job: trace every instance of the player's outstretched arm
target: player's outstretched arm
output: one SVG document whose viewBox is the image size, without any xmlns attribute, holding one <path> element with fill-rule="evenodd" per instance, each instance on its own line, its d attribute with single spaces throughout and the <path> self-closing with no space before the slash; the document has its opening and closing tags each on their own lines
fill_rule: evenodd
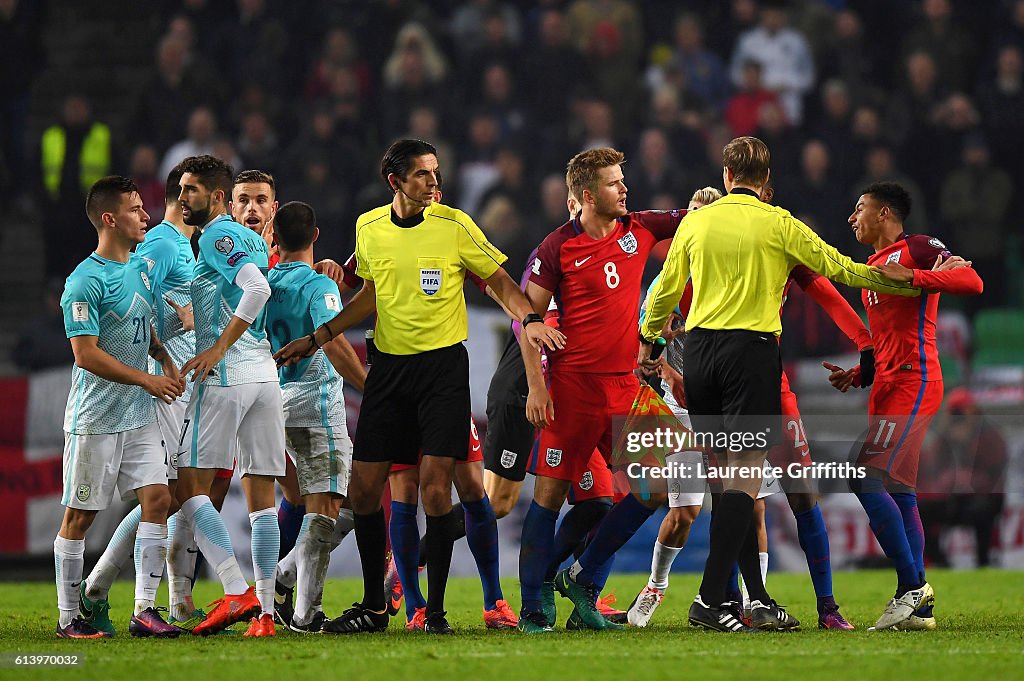
<svg viewBox="0 0 1024 681">
<path fill-rule="evenodd" d="M 541 364 L 541 350 L 527 340 L 525 330 L 532 326 L 545 326 L 543 321 L 535 321 L 524 325 L 520 338 L 520 346 L 529 388 L 526 410 L 527 420 L 537 428 L 544 428 L 551 424 L 555 417 L 553 403 L 547 390 Z M 530 281 L 526 287 L 525 296 L 537 316 L 547 311 L 553 293 Z"/>
<path fill-rule="evenodd" d="M 345 337 L 340 334 L 322 347 L 332 365 L 342 377 L 346 383 L 353 386 L 363 393 L 367 372 L 354 349 Z"/>
<path fill-rule="evenodd" d="M 76 365 L 80 368 L 108 381 L 129 385 L 136 385 L 142 387 L 150 394 L 169 404 L 182 394 L 183 387 L 177 377 L 152 375 L 124 364 L 98 346 L 98 336 L 82 335 L 70 338 Z"/>
<path fill-rule="evenodd" d="M 499 267 L 492 276 L 484 280 L 506 309 L 512 312 L 515 318 L 524 321 L 529 314 L 544 315 L 552 293 L 547 292 L 547 301 L 542 308 L 537 308 L 535 303 L 524 294 L 503 268 Z M 566 338 L 560 331 L 544 324 L 541 319 L 540 323 L 524 324 L 521 339 L 525 339 L 538 350 L 538 354 L 543 349 L 554 351 L 565 347 Z M 543 291 L 538 285 L 537 290 Z"/>
<path fill-rule="evenodd" d="M 898 263 L 887 263 L 874 269 L 890 277 L 909 282 L 928 291 L 946 293 L 957 295 L 979 295 L 983 292 L 984 284 L 977 272 L 971 267 L 972 263 L 958 256 L 952 255 L 944 259 L 940 253 L 936 258 L 931 270 L 915 269 L 906 268 Z"/>
<path fill-rule="evenodd" d="M 287 366 L 312 355 L 320 348 L 376 311 L 376 295 L 375 286 L 372 280 L 366 279 L 363 286 L 338 315 L 316 329 L 314 333 L 291 341 L 273 355 L 278 366 Z"/>
</svg>

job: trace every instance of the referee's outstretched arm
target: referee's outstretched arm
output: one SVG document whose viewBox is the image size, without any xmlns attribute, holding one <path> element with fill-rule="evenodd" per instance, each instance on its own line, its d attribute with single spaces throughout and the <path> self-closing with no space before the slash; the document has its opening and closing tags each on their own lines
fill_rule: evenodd
<svg viewBox="0 0 1024 681">
<path fill-rule="evenodd" d="M 362 287 L 338 315 L 316 329 L 313 334 L 293 340 L 273 355 L 279 366 L 286 366 L 306 357 L 312 356 L 315 351 L 346 330 L 357 324 L 376 311 L 376 290 L 373 280 L 365 279 Z"/>
</svg>

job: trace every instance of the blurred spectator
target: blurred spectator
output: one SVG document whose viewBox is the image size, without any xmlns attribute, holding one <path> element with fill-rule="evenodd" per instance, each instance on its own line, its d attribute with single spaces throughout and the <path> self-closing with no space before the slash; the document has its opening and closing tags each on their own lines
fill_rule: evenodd
<svg viewBox="0 0 1024 681">
<path fill-rule="evenodd" d="M 950 0 L 923 0 L 921 5 L 924 22 L 916 22 L 916 27 L 906 36 L 903 47 L 905 55 L 919 50 L 926 52 L 932 57 L 944 83 L 951 89 L 965 89 L 976 74 L 976 48 L 971 34 L 955 21 Z"/>
<path fill-rule="evenodd" d="M 465 2 L 453 13 L 449 26 L 453 38 L 459 51 L 467 58 L 474 52 L 483 47 L 488 39 L 488 20 L 493 17 L 498 17 L 502 23 L 502 31 L 511 46 L 519 44 L 522 34 L 522 27 L 519 13 L 511 4 L 494 0 L 470 0 Z"/>
<path fill-rule="evenodd" d="M 496 163 L 496 156 L 499 143 L 499 133 L 498 122 L 491 113 L 484 111 L 477 111 L 470 117 L 468 129 L 468 142 L 459 152 L 460 164 L 458 170 L 458 191 L 457 201 L 446 200 L 473 216 L 479 207 L 479 202 L 487 188 L 499 179 L 499 173 Z"/>
<path fill-rule="evenodd" d="M 990 565 L 990 550 L 997 521 L 1001 514 L 1004 498 L 1004 485 L 1007 462 L 1006 442 L 995 425 L 986 419 L 967 388 L 956 388 L 946 398 L 947 417 L 938 430 L 933 446 L 923 449 L 919 476 L 919 509 L 925 532 L 925 559 L 935 566 L 949 566 L 949 561 L 942 545 L 942 534 L 945 529 L 960 526 L 970 527 L 974 530 L 976 563 L 980 567 Z"/>
<path fill-rule="evenodd" d="M 862 189 L 873 183 L 887 181 L 899 183 L 909 192 L 912 202 L 912 209 L 908 217 L 904 222 L 909 233 L 930 233 L 934 227 L 928 222 L 924 197 L 917 183 L 907 175 L 897 169 L 892 148 L 884 145 L 878 145 L 869 149 L 865 155 L 864 168 L 865 175 L 851 188 L 850 206 L 855 205 L 856 199 L 860 196 Z"/>
<path fill-rule="evenodd" d="M 654 196 L 661 194 L 674 194 L 683 192 L 683 178 L 675 164 L 667 137 L 663 131 L 658 128 L 647 128 L 641 135 L 637 152 L 630 163 L 627 184 L 629 188 L 630 210 L 645 210 L 650 208 Z"/>
<path fill-rule="evenodd" d="M 895 142 L 902 145 L 913 146 L 915 134 L 923 133 L 931 125 L 934 110 L 945 96 L 945 89 L 938 76 L 934 59 L 926 51 L 917 51 L 909 55 L 905 61 L 905 67 L 907 88 L 898 90 L 889 100 L 888 127 Z"/>
<path fill-rule="evenodd" d="M 93 118 L 91 102 L 81 94 L 70 94 L 64 99 L 60 121 L 46 128 L 41 136 L 38 153 L 38 184 L 44 208 L 44 228 L 46 239 L 45 273 L 47 277 L 65 277 L 96 247 L 96 234 L 85 216 L 84 207 L 85 198 L 93 183 L 110 173 L 114 166 L 115 156 L 109 126 Z"/>
<path fill-rule="evenodd" d="M 236 0 L 237 14 L 233 20 L 226 23 L 217 34 L 218 63 L 225 66 L 225 75 L 231 82 L 242 83 L 252 78 L 254 74 L 259 74 L 259 79 L 273 89 L 293 89 L 286 78 L 289 40 L 288 32 L 282 21 L 278 20 L 278 13 L 269 11 L 266 0 Z"/>
<path fill-rule="evenodd" d="M 526 84 L 523 95 L 529 102 L 535 122 L 546 132 L 545 136 L 564 136 L 568 110 L 569 95 L 574 89 L 585 85 L 589 77 L 585 61 L 569 43 L 564 14 L 556 9 L 550 9 L 541 13 L 539 44 L 524 53 L 521 60 L 521 83 Z"/>
<path fill-rule="evenodd" d="M 1010 172 L 1019 182 L 1024 170 L 1024 48 L 1019 45 L 1008 45 L 1000 49 L 997 55 L 996 72 L 993 80 L 981 86 L 978 100 L 983 116 L 984 125 L 991 141 L 996 142 L 993 152 L 993 157 L 998 165 Z M 1024 25 L 1024 0 L 1014 5 L 1021 8 L 1020 13 Z"/>
<path fill-rule="evenodd" d="M 510 200 L 521 214 L 531 209 L 534 190 L 527 183 L 525 161 L 521 152 L 515 148 L 508 146 L 501 146 L 496 155 L 495 164 L 498 171 L 498 176 L 495 182 L 488 187 L 481 197 L 480 205 L 485 205 L 496 197 L 504 197 Z"/>
<path fill-rule="evenodd" d="M 671 153 L 681 171 L 687 173 L 702 166 L 705 156 L 703 133 L 703 121 L 698 113 L 682 108 L 679 93 L 672 86 L 664 86 L 652 93 L 649 108 L 650 117 L 649 124 L 661 130 L 666 136 L 671 146 Z"/>
<path fill-rule="evenodd" d="M 132 151 L 129 163 L 129 172 L 131 180 L 137 185 L 145 212 L 150 216 L 149 227 L 155 226 L 162 220 L 165 206 L 165 192 L 166 176 L 162 179 L 157 175 L 158 157 L 155 148 L 148 144 L 139 144 Z"/>
<path fill-rule="evenodd" d="M 495 63 L 514 64 L 517 60 L 521 51 L 517 43 L 509 32 L 507 21 L 502 13 L 491 11 L 485 18 L 482 43 L 468 52 L 461 66 L 462 79 L 468 86 L 470 96 L 477 94 L 483 70 Z"/>
<path fill-rule="evenodd" d="M 846 187 L 852 182 L 860 171 L 859 162 L 854 144 L 851 139 L 852 107 L 849 90 L 845 82 L 838 79 L 830 79 L 824 83 L 821 89 L 822 111 L 812 129 L 812 136 L 822 141 L 826 146 L 830 154 L 833 180 Z"/>
<path fill-rule="evenodd" d="M 803 111 L 803 97 L 814 84 L 814 67 L 813 58 L 806 38 L 798 31 L 787 26 L 786 3 L 782 0 L 765 0 L 761 5 L 759 26 L 744 33 L 737 42 L 731 61 L 731 80 L 736 87 L 742 87 L 744 79 L 743 69 L 747 62 L 755 61 L 762 65 L 764 86 L 779 95 L 789 121 L 795 125 L 801 124 Z"/>
<path fill-rule="evenodd" d="M 709 2 L 704 13 L 709 28 L 707 35 L 710 48 L 723 59 L 731 55 L 740 36 L 755 28 L 758 20 L 758 3 L 754 0 L 731 0 L 727 2 Z"/>
<path fill-rule="evenodd" d="M 160 169 L 160 175 L 166 177 L 175 166 L 186 157 L 213 153 L 213 148 L 217 131 L 217 120 L 212 110 L 204 106 L 200 106 L 193 110 L 188 117 L 188 121 L 186 137 L 170 147 L 164 156 Z"/>
<path fill-rule="evenodd" d="M 863 35 L 864 27 L 860 17 L 853 9 L 845 8 L 835 13 L 819 55 L 819 77 L 823 79 L 839 79 L 845 83 L 860 96 L 868 87 L 875 69 L 874 52 L 869 49 Z"/>
<path fill-rule="evenodd" d="M 318 257 L 344 261 L 354 248 L 354 215 L 350 208 L 350 201 L 346 185 L 331 174 L 331 164 L 327 154 L 322 151 L 313 151 L 301 161 L 301 180 L 284 185 L 282 194 L 287 193 L 288 200 L 296 200 L 305 202 L 312 206 L 316 213 L 320 234 L 316 243 Z"/>
<path fill-rule="evenodd" d="M 237 150 L 246 167 L 257 168 L 273 175 L 277 175 L 281 167 L 279 163 L 280 154 L 277 137 L 270 125 L 265 114 L 261 111 L 255 110 L 247 114 L 242 120 L 241 131 L 237 144 Z"/>
<path fill-rule="evenodd" d="M 1013 186 L 1010 176 L 1001 169 L 992 167 L 988 142 L 978 132 L 967 137 L 963 149 L 961 166 L 950 173 L 942 185 L 941 198 L 941 218 L 951 246 L 957 252 L 966 253 L 985 283 L 985 303 L 996 307 L 1003 303 L 1006 277 L 1005 266 L 1007 219 L 1013 195 Z"/>
<path fill-rule="evenodd" d="M 457 178 L 457 159 L 454 147 L 442 134 L 440 128 L 440 121 L 437 111 L 428 106 L 418 106 L 411 111 L 409 120 L 408 131 L 405 137 L 414 139 L 429 140 L 437 151 L 438 162 L 445 177 Z M 457 183 L 453 180 L 445 184 L 445 190 L 453 195 L 457 189 Z"/>
<path fill-rule="evenodd" d="M 523 219 L 516 204 L 508 196 L 496 195 L 481 204 L 478 222 L 488 241 L 508 256 L 508 272 L 521 272 L 525 268 L 527 256 L 536 245 L 529 242 L 522 237 Z"/>
<path fill-rule="evenodd" d="M 328 160 L 331 175 L 347 186 L 358 187 L 366 182 L 369 169 L 365 164 L 363 150 L 357 146 L 348 138 L 335 132 L 335 118 L 326 106 L 319 106 L 314 109 L 299 136 L 288 149 L 284 156 L 284 176 L 303 177 L 305 173 L 304 162 L 315 154 L 323 154 Z"/>
<path fill-rule="evenodd" d="M 598 93 L 612 108 L 615 120 L 625 127 L 631 124 L 637 101 L 639 80 L 637 74 L 643 43 L 642 28 L 639 15 L 633 5 L 623 0 L 574 0 L 568 9 L 570 35 L 575 37 L 578 47 L 587 60 L 594 85 Z"/>
<path fill-rule="evenodd" d="M 384 67 L 383 78 L 384 85 L 381 104 L 381 116 L 384 137 L 390 139 L 398 135 L 407 123 L 412 106 L 430 105 L 440 112 L 446 111 L 445 105 L 449 94 L 442 85 L 447 75 L 447 67 L 444 57 L 424 27 L 416 22 L 403 25 L 396 38 L 394 48 Z"/>
<path fill-rule="evenodd" d="M 845 253 L 855 252 L 854 247 L 855 241 L 845 219 L 850 213 L 850 206 L 840 184 L 833 175 L 830 151 L 821 140 L 811 139 L 804 144 L 801 152 L 799 176 L 792 178 L 780 178 L 777 182 L 776 201 L 794 214 L 811 215 L 819 236 Z"/>
<path fill-rule="evenodd" d="M 502 63 L 491 63 L 483 72 L 481 105 L 490 110 L 498 122 L 500 138 L 504 141 L 518 139 L 526 129 L 527 114 L 515 93 L 513 77 L 506 65 Z"/>
<path fill-rule="evenodd" d="M 324 38 L 321 54 L 312 66 L 310 78 L 306 86 L 305 93 L 307 99 L 316 99 L 324 96 L 329 92 L 334 73 L 339 70 L 346 69 L 352 72 L 358 85 L 360 96 L 364 100 L 368 98 L 372 89 L 373 79 L 369 66 L 359 56 L 357 43 L 348 29 L 339 25 L 329 28 Z"/>
<path fill-rule="evenodd" d="M 933 110 L 931 125 L 910 138 L 926 146 L 907 155 L 912 161 L 907 167 L 907 171 L 922 185 L 929 205 L 936 205 L 940 199 L 940 190 L 947 175 L 959 166 L 966 138 L 980 125 L 980 115 L 971 100 L 962 93 L 952 93 Z"/>
<path fill-rule="evenodd" d="M 534 245 L 539 244 L 541 239 L 548 233 L 568 221 L 567 202 L 568 191 L 566 186 L 564 174 L 552 174 L 545 177 L 540 184 L 540 204 L 542 212 L 541 216 L 542 224 L 538 226 L 534 233 Z"/>
<path fill-rule="evenodd" d="M 0 199 L 7 199 L 15 190 L 24 191 L 23 179 L 27 174 L 25 141 L 27 130 L 26 124 L 31 100 L 31 89 L 34 78 L 46 65 L 46 56 L 42 42 L 42 26 L 44 10 L 40 3 L 26 2 L 22 0 L 0 0 L 0 90 L 5 94 L 0 100 Z"/>
<path fill-rule="evenodd" d="M 38 316 L 28 321 L 22 326 L 12 351 L 12 361 L 19 370 L 27 373 L 52 367 L 69 366 L 74 363 L 74 355 L 65 331 L 63 313 L 60 303 L 64 288 L 64 276 L 51 278 L 47 282 L 43 302 L 43 312 Z"/>
<path fill-rule="evenodd" d="M 689 90 L 699 97 L 716 112 L 721 112 L 725 107 L 730 91 L 727 72 L 724 64 L 718 56 L 704 47 L 704 29 L 698 17 L 691 13 L 682 13 L 676 21 L 674 34 L 675 44 L 673 63 L 684 74 Z"/>
<path fill-rule="evenodd" d="M 725 119 L 732 129 L 734 136 L 745 136 L 752 135 L 757 128 L 759 112 L 762 104 L 769 101 L 774 102 L 778 100 L 776 93 L 763 88 L 763 69 L 761 64 L 754 60 L 749 60 L 742 65 L 741 71 L 742 75 L 741 80 L 738 84 L 738 90 L 728 101 L 725 111 Z"/>
<path fill-rule="evenodd" d="M 130 124 L 133 140 L 153 143 L 161 153 L 177 140 L 184 131 L 183 126 L 191 111 L 201 105 L 213 107 L 225 99 L 226 88 L 213 73 L 208 71 L 200 64 L 190 64 L 187 44 L 180 38 L 167 36 L 159 42 L 156 53 L 156 71 L 148 83 L 140 92 Z"/>
<path fill-rule="evenodd" d="M 802 141 L 802 135 L 787 119 L 782 103 L 777 100 L 766 100 L 760 104 L 758 111 L 757 126 L 754 135 L 766 143 L 770 151 L 772 172 L 779 177 L 791 177 L 798 172 Z"/>
</svg>

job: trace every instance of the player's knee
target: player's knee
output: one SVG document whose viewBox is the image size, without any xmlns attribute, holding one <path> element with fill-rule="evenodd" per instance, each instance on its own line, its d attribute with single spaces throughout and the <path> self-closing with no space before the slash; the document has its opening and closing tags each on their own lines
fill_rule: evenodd
<svg viewBox="0 0 1024 681">
<path fill-rule="evenodd" d="M 71 539 L 80 539 L 84 538 L 95 517 L 96 512 L 70 508 L 66 508 L 65 515 L 62 523 L 61 532 L 61 536 Z"/>
<path fill-rule="evenodd" d="M 436 485 L 430 485 L 423 488 L 421 493 L 424 510 L 428 515 L 443 515 L 450 511 L 451 505 L 451 497 L 450 488 Z"/>
<path fill-rule="evenodd" d="M 455 468 L 454 483 L 460 500 L 464 502 L 473 502 L 481 500 L 486 494 L 480 469 L 476 465 L 469 464 L 467 465 L 457 465 Z"/>
<path fill-rule="evenodd" d="M 516 504 L 518 499 L 518 495 L 512 495 L 503 493 L 499 495 L 490 497 L 491 504 L 495 513 L 496 519 L 500 519 L 510 514 Z"/>
<path fill-rule="evenodd" d="M 793 513 L 798 514 L 811 510 L 817 502 L 816 494 L 808 493 L 794 493 L 792 494 L 787 494 L 787 500 Z"/>
</svg>

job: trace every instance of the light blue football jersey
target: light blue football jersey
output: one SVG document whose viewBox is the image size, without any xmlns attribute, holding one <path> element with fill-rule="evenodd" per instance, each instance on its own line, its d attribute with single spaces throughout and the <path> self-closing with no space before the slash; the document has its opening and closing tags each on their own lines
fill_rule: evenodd
<svg viewBox="0 0 1024 681">
<path fill-rule="evenodd" d="M 132 252 L 127 263 L 108 260 L 93 253 L 74 270 L 67 280 L 61 301 L 67 337 L 97 336 L 99 348 L 127 366 L 146 372 L 150 338 L 150 326 L 153 320 L 153 296 L 146 260 Z M 103 379 L 75 365 L 72 374 L 72 385 L 65 412 L 64 431 L 76 434 L 96 434 L 124 432 L 153 423 L 156 417 L 153 399 L 142 387 L 117 383 Z"/>
<path fill-rule="evenodd" d="M 267 307 L 267 326 L 274 353 L 292 340 L 308 335 L 318 327 L 336 316 L 342 309 L 339 289 L 336 283 L 328 277 L 315 273 L 308 264 L 301 262 L 277 263 L 268 276 L 272 291 Z M 281 369 L 280 376 L 288 427 L 345 427 L 345 410 L 342 379 L 321 348 L 311 357 Z"/>
<path fill-rule="evenodd" d="M 189 239 L 173 224 L 165 220 L 146 232 L 145 240 L 137 246 L 136 253 L 145 259 L 149 267 L 149 274 L 154 290 L 156 320 L 155 325 L 159 337 L 178 368 L 195 355 L 195 331 L 183 331 L 181 322 L 177 314 L 164 298 L 169 298 L 182 307 L 191 303 L 191 284 L 196 264 Z M 150 371 L 158 375 L 162 374 L 161 365 L 150 359 Z M 190 380 L 186 385 L 186 392 L 178 399 L 189 400 L 193 384 Z"/>
<path fill-rule="evenodd" d="M 242 289 L 233 283 L 237 273 L 244 264 L 252 262 L 266 275 L 268 268 L 268 254 L 266 244 L 259 235 L 237 223 L 225 214 L 213 220 L 205 227 L 199 240 L 199 255 L 191 287 L 196 333 L 196 354 L 201 353 L 213 346 L 230 321 L 243 293 Z M 277 382 L 278 376 L 277 367 L 272 357 L 265 329 L 266 309 L 264 308 L 247 330 L 227 352 L 224 358 L 210 373 L 205 384 L 225 386 L 262 382 Z"/>
</svg>

